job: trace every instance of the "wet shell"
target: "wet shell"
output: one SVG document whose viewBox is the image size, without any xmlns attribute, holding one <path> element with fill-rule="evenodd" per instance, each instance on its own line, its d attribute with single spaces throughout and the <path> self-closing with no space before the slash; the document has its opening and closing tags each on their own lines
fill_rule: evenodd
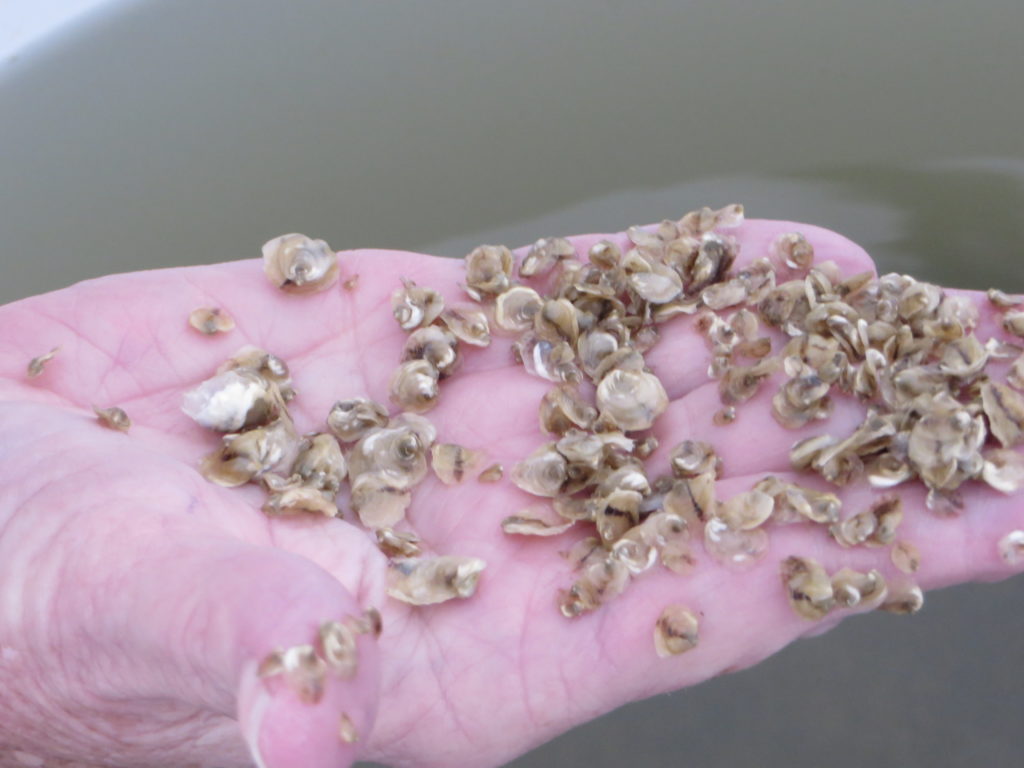
<svg viewBox="0 0 1024 768">
<path fill-rule="evenodd" d="M 1004 448 L 1009 448 L 1020 443 L 1024 437 L 1024 397 L 1005 385 L 994 382 L 987 382 L 981 386 L 982 404 L 992 433 L 1000 442 Z"/>
<path fill-rule="evenodd" d="M 654 642 L 656 651 L 659 657 L 665 658 L 684 653 L 696 647 L 698 643 L 698 621 L 695 615 L 688 609 L 680 605 L 670 605 L 663 610 L 655 625 L 654 632 Z"/>
<path fill-rule="evenodd" d="M 203 307 L 192 311 L 189 316 L 189 325 L 196 330 L 205 335 L 211 335 L 229 332 L 235 328 L 235 321 L 224 309 Z"/>
<path fill-rule="evenodd" d="M 1011 296 L 999 289 L 992 288 L 987 290 L 987 296 L 990 302 L 996 307 L 1000 309 L 1005 309 L 1018 306 L 1022 303 L 1022 298 Z"/>
<path fill-rule="evenodd" d="M 632 289 L 640 298 L 653 304 L 665 304 L 679 297 L 682 291 L 682 281 L 678 274 L 671 268 L 656 263 L 650 265 L 647 271 L 636 271 L 629 275 L 629 284 Z"/>
<path fill-rule="evenodd" d="M 545 536 L 558 535 L 567 531 L 576 523 L 572 520 L 566 520 L 555 514 L 550 507 L 538 505 L 524 510 L 517 515 L 506 517 L 501 523 L 504 533 L 512 535 Z"/>
<path fill-rule="evenodd" d="M 716 514 L 734 531 L 755 529 L 762 525 L 771 518 L 774 507 L 774 501 L 773 497 L 757 490 L 739 494 L 718 505 Z"/>
<path fill-rule="evenodd" d="M 203 427 L 223 432 L 236 432 L 267 424 L 276 419 L 284 406 L 279 394 L 274 385 L 254 371 L 244 368 L 237 368 L 217 375 L 201 383 L 198 387 L 185 393 L 181 410 Z"/>
<path fill-rule="evenodd" d="M 601 269 L 609 270 L 614 269 L 619 266 L 622 258 L 621 249 L 614 243 L 608 240 L 600 240 L 590 247 L 588 254 L 589 261 L 597 267 Z"/>
<path fill-rule="evenodd" d="M 770 247 L 771 254 L 778 264 L 796 270 L 805 270 L 811 267 L 814 256 L 814 251 L 813 247 L 803 234 L 798 232 L 790 232 L 778 236 L 772 243 Z"/>
<path fill-rule="evenodd" d="M 540 311 L 534 315 L 534 329 L 537 337 L 556 343 L 563 341 L 567 342 L 570 346 L 575 347 L 579 334 L 578 312 L 573 304 L 566 299 L 545 300 Z"/>
<path fill-rule="evenodd" d="M 541 430 L 551 434 L 562 435 L 574 428 L 585 430 L 590 429 L 597 418 L 597 410 L 585 400 L 576 387 L 571 385 L 562 385 L 548 390 L 542 399 L 539 414 Z"/>
<path fill-rule="evenodd" d="M 436 404 L 439 393 L 438 383 L 439 370 L 426 360 L 413 360 L 401 363 L 392 376 L 389 391 L 390 400 L 403 409 L 419 413 L 432 409 Z"/>
<path fill-rule="evenodd" d="M 985 461 L 982 476 L 985 482 L 998 491 L 1008 494 L 1014 493 L 1024 486 L 1024 456 L 1013 450 L 1001 449 L 993 449 L 984 454 Z"/>
<path fill-rule="evenodd" d="M 478 481 L 484 483 L 494 483 L 499 481 L 503 478 L 504 474 L 503 466 L 499 463 L 495 463 L 484 469 L 477 477 Z"/>
<path fill-rule="evenodd" d="M 338 279 L 338 257 L 325 241 L 312 239 L 302 234 L 293 233 L 274 238 L 263 245 L 262 250 L 265 273 L 273 285 L 287 292 L 303 294 L 325 290 L 333 285 Z"/>
<path fill-rule="evenodd" d="M 411 494 L 406 480 L 395 482 L 391 475 L 378 472 L 366 472 L 351 479 L 351 505 L 359 516 L 361 523 L 368 528 L 376 528 L 393 526 L 402 520 L 411 502 Z"/>
<path fill-rule="evenodd" d="M 514 466 L 511 473 L 511 479 L 518 487 L 531 494 L 546 497 L 554 497 L 560 493 L 567 479 L 567 460 L 555 449 L 555 443 L 548 443 L 536 449 L 529 457 Z"/>
<path fill-rule="evenodd" d="M 891 613 L 907 615 L 917 613 L 923 607 L 924 597 L 921 587 L 911 584 L 905 584 L 891 588 L 887 599 L 880 605 L 880 610 Z"/>
<path fill-rule="evenodd" d="M 428 326 L 440 315 L 444 308 L 444 298 L 434 289 L 418 286 L 413 280 L 402 278 L 403 287 L 392 293 L 391 302 L 393 315 L 401 328 L 408 331 L 424 326 Z"/>
<path fill-rule="evenodd" d="M 824 618 L 835 605 L 834 592 L 831 580 L 823 567 L 812 559 L 790 556 L 783 562 L 780 573 L 787 597 L 793 610 L 803 618 L 814 621 Z"/>
<path fill-rule="evenodd" d="M 306 513 L 322 515 L 326 517 L 335 517 L 338 513 L 338 508 L 333 500 L 333 494 L 329 495 L 315 488 L 299 485 L 270 493 L 262 508 L 265 513 L 272 516 L 293 515 Z"/>
<path fill-rule="evenodd" d="M 875 569 L 865 574 L 848 568 L 844 568 L 832 575 L 831 580 L 835 601 L 838 606 L 846 608 L 858 607 L 870 609 L 877 608 L 887 595 L 887 586 L 884 576 Z"/>
<path fill-rule="evenodd" d="M 668 396 L 659 379 L 652 374 L 641 372 L 614 370 L 603 377 L 597 389 L 596 400 L 601 416 L 625 431 L 649 429 L 668 406 Z"/>
<path fill-rule="evenodd" d="M 54 347 L 48 352 L 32 359 L 27 366 L 27 376 L 30 378 L 38 377 L 43 371 L 46 365 L 59 351 L 60 347 Z"/>
<path fill-rule="evenodd" d="M 222 447 L 205 458 L 199 468 L 204 477 L 214 483 L 227 487 L 239 486 L 282 464 L 286 464 L 294 454 L 297 440 L 290 423 L 282 419 L 266 427 L 262 427 L 236 434 L 224 435 Z"/>
<path fill-rule="evenodd" d="M 416 534 L 410 531 L 396 531 L 389 527 L 382 527 L 375 531 L 378 547 L 387 557 L 414 557 L 421 554 L 420 539 Z"/>
<path fill-rule="evenodd" d="M 424 359 L 436 368 L 441 379 L 445 378 L 455 372 L 460 360 L 457 339 L 453 333 L 437 326 L 429 326 L 413 331 L 408 337 L 403 348 L 402 362 Z"/>
<path fill-rule="evenodd" d="M 358 652 L 355 633 L 346 623 L 337 621 L 330 621 L 322 624 L 319 629 L 319 638 L 322 655 L 328 669 L 339 675 L 343 679 L 351 679 L 355 674 L 358 664 Z"/>
<path fill-rule="evenodd" d="M 474 594 L 481 573 L 487 565 L 480 558 L 445 555 L 447 556 L 396 559 L 389 562 L 387 576 L 387 592 L 391 597 L 413 605 L 426 605 L 439 603 L 456 598 L 468 598 Z"/>
<path fill-rule="evenodd" d="M 581 566 L 581 575 L 570 588 L 559 595 L 559 609 L 565 617 L 571 618 L 597 609 L 605 602 L 621 594 L 630 581 L 630 573 L 627 567 L 615 557 L 608 554 L 588 558 Z"/>
<path fill-rule="evenodd" d="M 291 385 L 290 374 L 287 364 L 279 357 L 268 352 L 258 347 L 248 345 L 243 347 L 217 369 L 216 373 L 220 374 L 234 369 L 247 369 L 258 374 L 277 387 L 283 399 L 287 401 L 293 398 L 295 393 Z"/>
<path fill-rule="evenodd" d="M 919 568 L 921 559 L 920 554 L 916 546 L 909 542 L 905 541 L 898 541 L 893 546 L 890 552 L 891 561 L 897 569 L 904 573 L 909 574 L 916 572 Z"/>
<path fill-rule="evenodd" d="M 388 411 L 382 404 L 362 397 L 335 402 L 327 418 L 327 424 L 332 433 L 343 442 L 352 442 L 358 440 L 370 430 L 388 424 Z"/>
<path fill-rule="evenodd" d="M 495 304 L 495 324 L 503 330 L 515 332 L 522 332 L 534 327 L 535 318 L 544 305 L 544 301 L 534 289 L 524 286 L 515 286 L 497 296 Z"/>
<path fill-rule="evenodd" d="M 426 453 L 433 440 L 433 429 L 425 433 L 414 425 L 395 418 L 388 427 L 375 429 L 365 434 L 349 452 L 349 475 L 355 478 L 367 473 L 379 472 L 385 474 L 391 484 L 403 489 L 408 489 L 423 479 L 427 471 Z"/>
<path fill-rule="evenodd" d="M 347 463 L 337 442 L 333 435 L 321 433 L 308 436 L 299 444 L 299 452 L 292 470 L 293 475 L 297 475 L 305 485 L 333 494 L 337 493 L 347 474 Z"/>
<path fill-rule="evenodd" d="M 704 527 L 704 545 L 707 552 L 724 564 L 741 568 L 749 567 L 762 558 L 768 547 L 768 534 L 762 527 L 749 530 L 734 530 L 723 520 L 716 516 L 709 516 Z"/>
<path fill-rule="evenodd" d="M 518 274 L 522 277 L 529 277 L 546 274 L 558 263 L 566 259 L 575 257 L 575 250 L 571 242 L 567 239 L 558 237 L 559 238 L 541 238 L 532 245 L 520 266 Z"/>
<path fill-rule="evenodd" d="M 460 340 L 470 345 L 482 347 L 488 346 L 491 340 L 489 326 L 486 314 L 482 311 L 473 307 L 460 307 L 456 306 L 441 312 L 440 318 L 452 333 Z"/>
<path fill-rule="evenodd" d="M 257 670 L 260 677 L 268 677 L 283 675 L 287 684 L 298 696 L 301 701 L 307 704 L 315 704 L 322 698 L 326 673 L 326 663 L 317 655 L 313 645 L 300 645 L 291 647 L 284 651 L 275 651 L 263 659 Z"/>
<path fill-rule="evenodd" d="M 1004 328 L 1011 333 L 1019 337 L 1024 337 L 1024 312 L 1009 312 L 1004 316 L 1003 323 Z"/>
<path fill-rule="evenodd" d="M 124 410 L 118 407 L 112 407 L 103 409 L 93 406 L 93 409 L 100 423 L 104 426 L 111 429 L 124 432 L 128 431 L 131 426 L 131 422 Z"/>
<path fill-rule="evenodd" d="M 433 446 L 431 450 L 431 465 L 438 478 L 447 485 L 459 484 L 465 477 L 479 462 L 481 457 L 479 453 L 465 448 L 457 444 L 439 443 Z"/>
<path fill-rule="evenodd" d="M 509 287 L 514 260 L 512 253 L 507 247 L 499 245 L 482 245 L 470 252 L 465 258 L 466 280 L 466 292 L 474 299 L 479 301 L 486 296 L 501 293 Z"/>
</svg>

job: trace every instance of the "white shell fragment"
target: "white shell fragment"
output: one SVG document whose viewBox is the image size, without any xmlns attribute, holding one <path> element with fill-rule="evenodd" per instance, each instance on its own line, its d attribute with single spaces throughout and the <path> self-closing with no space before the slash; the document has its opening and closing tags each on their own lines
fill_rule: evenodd
<svg viewBox="0 0 1024 768">
<path fill-rule="evenodd" d="M 923 607 L 924 599 L 923 592 L 919 586 L 912 584 L 903 584 L 890 588 L 888 598 L 880 605 L 879 609 L 891 613 L 907 615 L 917 613 Z"/>
<path fill-rule="evenodd" d="M 682 654 L 696 647 L 699 641 L 698 630 L 698 619 L 691 611 L 680 605 L 669 605 L 664 609 L 656 622 L 654 630 L 654 642 L 656 651 L 659 657 L 664 658 Z"/>
<path fill-rule="evenodd" d="M 397 600 L 415 605 L 426 605 L 439 603 L 458 598 L 468 598 L 475 592 L 479 576 L 486 566 L 485 562 L 479 558 L 445 555 L 444 556 L 395 559 L 389 562 L 387 576 L 387 593 Z"/>
<path fill-rule="evenodd" d="M 247 368 L 237 368 L 218 374 L 203 382 L 197 387 L 185 393 L 182 405 L 182 411 L 201 426 L 221 432 L 235 432 L 267 424 L 276 418 L 284 405 L 274 385 L 261 375 Z"/>
<path fill-rule="evenodd" d="M 48 352 L 32 359 L 27 366 L 27 374 L 28 378 L 35 378 L 41 375 L 47 363 L 54 358 L 61 347 L 54 347 Z"/>
<path fill-rule="evenodd" d="M 275 651 L 264 658 L 258 667 L 257 674 L 264 678 L 282 675 L 288 685 L 298 696 L 301 701 L 307 704 L 315 704 L 322 698 L 326 673 L 326 663 L 317 655 L 313 645 L 300 645 L 291 647 L 284 651 Z"/>
<path fill-rule="evenodd" d="M 263 245 L 262 250 L 265 273 L 272 284 L 286 292 L 302 294 L 326 290 L 338 280 L 338 257 L 325 241 L 312 239 L 303 234 L 293 233 L 274 238 Z"/>
<path fill-rule="evenodd" d="M 355 675 L 358 664 L 358 652 L 355 632 L 347 623 L 338 621 L 330 621 L 322 624 L 319 629 L 319 639 L 322 656 L 328 668 L 344 679 L 351 679 Z"/>
<path fill-rule="evenodd" d="M 103 409 L 93 406 L 93 409 L 100 423 L 104 426 L 111 429 L 124 432 L 129 430 L 131 426 L 131 422 L 125 411 L 119 407 L 112 407 Z"/>
<path fill-rule="evenodd" d="M 999 541 L 997 547 L 1000 556 L 1004 562 L 1011 566 L 1016 567 L 1024 563 L 1024 530 L 1014 530 L 1002 537 Z"/>
<path fill-rule="evenodd" d="M 192 328 L 205 335 L 212 335 L 229 332 L 235 328 L 235 321 L 226 311 L 220 308 L 201 307 L 192 311 L 189 316 L 189 324 Z"/>
</svg>

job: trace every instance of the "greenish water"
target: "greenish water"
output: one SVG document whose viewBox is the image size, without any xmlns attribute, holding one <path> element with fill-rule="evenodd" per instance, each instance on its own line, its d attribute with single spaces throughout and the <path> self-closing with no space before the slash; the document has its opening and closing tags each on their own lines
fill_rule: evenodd
<svg viewBox="0 0 1024 768">
<path fill-rule="evenodd" d="M 884 270 L 906 271 L 944 284 L 1024 290 L 1024 101 L 1021 97 L 1023 4 L 1016 2 L 738 2 L 484 1 L 361 3 L 334 0 L 158 2 L 120 3 L 86 27 L 0 64 L 0 300 L 7 301 L 104 273 L 257 256 L 260 243 L 284 231 L 304 231 L 341 248 L 392 247 L 460 255 L 481 241 L 522 244 L 542 235 L 609 230 L 674 216 L 701 204 L 745 203 L 749 215 L 811 222 L 836 229 L 865 246 Z M 751 671 L 622 710 L 519 759 L 513 766 L 815 766 L 1016 764 L 1020 749 L 1022 653 L 1008 640 L 1024 632 L 1024 599 L 1016 583 L 942 592 L 915 618 L 865 617 L 823 638 L 799 644 Z"/>
</svg>

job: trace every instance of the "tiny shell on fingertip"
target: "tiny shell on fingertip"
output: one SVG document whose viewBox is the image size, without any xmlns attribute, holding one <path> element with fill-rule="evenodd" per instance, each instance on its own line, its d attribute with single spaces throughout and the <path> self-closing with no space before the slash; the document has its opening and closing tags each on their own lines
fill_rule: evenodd
<svg viewBox="0 0 1024 768">
<path fill-rule="evenodd" d="M 344 679 L 349 679 L 354 676 L 358 665 L 358 652 L 355 634 L 347 622 L 330 621 L 322 624 L 319 629 L 319 640 L 323 658 L 328 668 L 338 674 Z"/>
<path fill-rule="evenodd" d="M 61 347 L 54 347 L 48 352 L 32 359 L 27 366 L 27 374 L 28 378 L 35 378 L 41 375 L 47 363 L 55 357 Z"/>
<path fill-rule="evenodd" d="M 125 432 L 129 430 L 131 426 L 131 421 L 123 409 L 119 407 L 99 408 L 94 405 L 93 409 L 100 423 L 105 427 L 119 431 Z"/>
<path fill-rule="evenodd" d="M 337 255 L 324 240 L 315 240 L 298 232 L 273 238 L 262 246 L 265 275 L 274 285 L 285 292 L 303 294 L 321 291 L 331 287 L 338 279 L 339 268 Z"/>
<path fill-rule="evenodd" d="M 698 628 L 699 623 L 697 617 L 688 609 L 683 606 L 674 604 L 666 607 L 662 612 L 656 622 L 654 630 L 654 642 L 656 651 L 659 657 L 664 658 L 682 654 L 696 647 L 699 641 Z"/>
<path fill-rule="evenodd" d="M 189 324 L 192 328 L 205 335 L 212 335 L 229 332 L 235 328 L 235 321 L 226 311 L 220 308 L 201 307 L 192 311 L 189 316 Z"/>
<path fill-rule="evenodd" d="M 284 651 L 276 651 L 269 654 L 262 660 L 256 672 L 259 676 L 265 678 L 283 675 L 288 686 L 297 694 L 301 701 L 307 704 L 315 704 L 322 698 L 326 673 L 326 663 L 317 655 L 313 645 L 300 645 L 291 647 Z"/>
</svg>

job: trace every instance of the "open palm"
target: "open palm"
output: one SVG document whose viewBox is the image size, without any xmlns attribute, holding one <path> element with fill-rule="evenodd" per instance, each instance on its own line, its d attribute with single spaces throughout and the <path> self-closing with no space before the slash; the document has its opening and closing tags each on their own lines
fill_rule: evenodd
<svg viewBox="0 0 1024 768">
<path fill-rule="evenodd" d="M 593 613 L 568 621 L 556 609 L 556 592 L 573 581 L 570 566 L 558 555 L 583 533 L 531 540 L 502 534 L 499 521 L 535 501 L 508 481 L 445 486 L 432 476 L 415 489 L 407 520 L 433 552 L 477 556 L 488 562 L 475 597 L 417 609 L 384 596 L 385 558 L 349 512 L 344 519 L 266 518 L 258 488 L 224 489 L 206 482 L 195 468 L 218 439 L 181 414 L 181 397 L 244 344 L 255 344 L 287 360 L 298 394 L 290 409 L 300 432 L 321 430 L 333 401 L 363 395 L 383 401 L 405 337 L 391 316 L 389 298 L 403 276 L 439 290 L 449 302 L 460 301 L 461 262 L 402 252 L 360 251 L 341 254 L 342 282 L 358 274 L 355 286 L 299 297 L 276 292 L 253 261 L 114 276 L 0 307 L 0 766 L 22 764 L 12 750 L 54 758 L 52 764 L 165 765 L 248 765 L 254 744 L 267 768 L 337 766 L 357 756 L 403 766 L 493 766 L 577 724 L 625 703 L 754 664 L 802 635 L 824 629 L 849 611 L 812 624 L 790 610 L 778 580 L 778 562 L 791 553 L 814 557 L 829 567 L 877 568 L 897 582 L 885 550 L 844 550 L 809 525 L 773 529 L 769 554 L 751 569 L 730 571 L 698 551 L 698 566 L 688 578 L 658 569 L 636 579 L 624 596 Z M 668 449 L 685 438 L 713 443 L 724 461 L 719 497 L 746 490 L 765 473 L 786 474 L 789 447 L 798 437 L 855 425 L 859 408 L 841 402 L 832 421 L 789 432 L 773 422 L 764 390 L 726 428 L 712 425 L 719 394 L 708 378 L 705 341 L 683 319 L 670 322 L 646 360 L 666 385 L 672 405 L 653 431 L 662 444 L 651 460 L 653 473 L 667 469 Z M 536 409 L 549 384 L 529 376 L 511 360 L 510 339 L 498 337 L 488 349 L 468 349 L 459 373 L 442 383 L 440 403 L 429 415 L 442 441 L 460 443 L 509 468 L 543 441 Z M 922 489 L 901 490 L 908 515 L 899 532 L 923 553 L 917 580 L 925 588 L 1010 574 L 997 552 L 997 539 L 1024 522 L 1023 506 L 980 486 L 969 489 L 965 516 L 941 520 L 924 513 Z M 271 650 L 310 642 L 321 622 L 378 606 L 385 626 L 381 638 L 361 637 L 359 670 L 353 680 L 331 679 L 318 705 L 303 704 L 291 692 L 257 679 L 256 664 Z M 741 263 L 763 255 L 777 234 L 799 228 L 813 243 L 819 260 L 832 259 L 848 274 L 872 268 L 864 251 L 839 236 L 817 228 L 780 222 L 746 222 L 738 231 Z M 682 602 L 701 617 L 701 644 L 690 653 L 666 660 L 655 655 L 651 630 L 663 606 Z M 237 330 L 207 339 L 186 326 L 188 312 L 201 306 L 222 306 L 237 320 Z M 127 435 L 100 428 L 91 405 L 123 407 L 134 423 Z M 62 349 L 38 379 L 25 380 L 26 361 L 55 345 Z M 877 492 L 853 486 L 843 496 L 846 509 L 865 508 Z M 349 715 L 362 739 L 352 746 L 337 737 L 340 713 Z M 602 236 L 595 235 L 573 238 L 580 254 Z M 981 338 L 993 329 L 983 310 Z"/>
</svg>

